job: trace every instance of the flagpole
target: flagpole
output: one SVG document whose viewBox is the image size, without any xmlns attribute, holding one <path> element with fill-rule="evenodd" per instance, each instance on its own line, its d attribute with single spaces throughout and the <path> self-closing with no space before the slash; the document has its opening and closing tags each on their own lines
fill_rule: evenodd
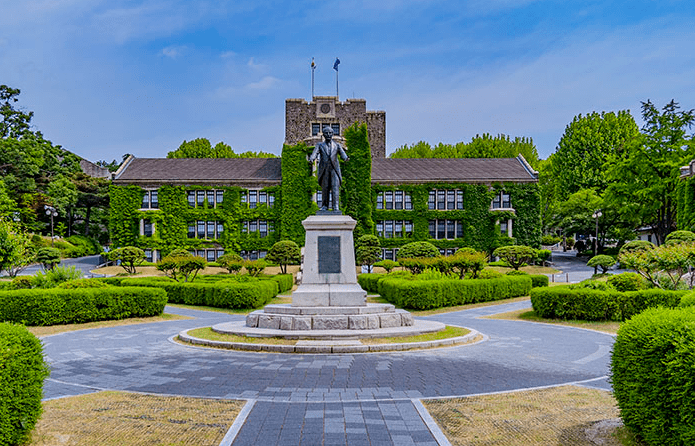
<svg viewBox="0 0 695 446">
<path fill-rule="evenodd" d="M 336 98 L 339 99 L 338 79 L 339 75 L 339 71 L 337 69 L 336 71 Z"/>
<path fill-rule="evenodd" d="M 316 66 L 315 61 L 314 63 L 314 59 L 312 56 L 311 69 L 311 99 L 313 102 L 314 94 L 314 80 L 315 74 L 314 74 Z"/>
</svg>

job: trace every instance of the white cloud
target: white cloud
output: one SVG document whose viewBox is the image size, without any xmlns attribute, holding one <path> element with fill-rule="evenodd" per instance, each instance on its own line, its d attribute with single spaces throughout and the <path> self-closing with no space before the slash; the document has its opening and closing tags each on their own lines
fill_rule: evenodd
<svg viewBox="0 0 695 446">
<path fill-rule="evenodd" d="M 247 66 L 252 69 L 259 71 L 264 70 L 268 67 L 266 65 L 257 63 L 255 62 L 254 57 L 250 57 L 247 63 Z"/>
<path fill-rule="evenodd" d="M 162 49 L 161 54 L 166 57 L 173 59 L 176 59 L 183 54 L 183 53 L 187 48 L 186 46 L 182 46 L 172 45 L 173 46 L 164 47 L 166 48 Z"/>
<path fill-rule="evenodd" d="M 246 89 L 253 90 L 267 90 L 272 88 L 276 86 L 280 81 L 280 80 L 272 76 L 265 76 L 259 81 L 250 83 L 245 86 Z"/>
</svg>

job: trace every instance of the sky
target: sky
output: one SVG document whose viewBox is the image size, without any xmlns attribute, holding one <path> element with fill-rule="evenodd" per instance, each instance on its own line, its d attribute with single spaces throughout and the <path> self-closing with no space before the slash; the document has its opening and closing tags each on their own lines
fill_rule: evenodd
<svg viewBox="0 0 695 446">
<path fill-rule="evenodd" d="M 0 83 L 22 90 L 18 107 L 35 113 L 33 124 L 47 139 L 89 160 L 120 160 L 126 152 L 139 157 L 164 157 L 186 140 L 207 137 L 213 145 L 222 140 L 238 152 L 250 150 L 280 154 L 284 137 L 285 98 L 311 98 L 311 59 L 316 59 L 315 95 L 336 95 L 336 73 L 331 67 L 339 57 L 339 99 L 366 98 L 368 110 L 386 110 L 387 154 L 405 144 L 467 142 L 477 134 L 490 133 L 533 138 L 542 159 L 553 153 L 566 127 L 576 115 L 605 111 L 630 110 L 640 126 L 641 101 L 650 100 L 660 108 L 673 98 L 685 109 L 695 108 L 695 7 L 687 0 L 628 0 L 624 1 L 564 0 L 349 0 L 293 1 L 241 0 L 225 1 L 139 0 L 0 0 Z"/>
</svg>

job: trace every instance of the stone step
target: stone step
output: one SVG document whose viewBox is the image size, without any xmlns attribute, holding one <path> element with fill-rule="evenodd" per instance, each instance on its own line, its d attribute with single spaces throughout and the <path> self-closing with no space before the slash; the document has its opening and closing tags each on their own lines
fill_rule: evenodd
<svg viewBox="0 0 695 446">
<path fill-rule="evenodd" d="M 391 313 L 395 312 L 395 306 L 391 304 L 368 304 L 364 306 L 293 306 L 289 304 L 271 304 L 264 307 L 263 312 L 269 314 L 294 315 L 353 315 L 364 314 L 387 313 Z"/>
<path fill-rule="evenodd" d="M 246 326 L 252 328 L 293 331 L 324 330 L 371 330 L 407 326 L 412 326 L 415 321 L 409 312 L 402 310 L 395 310 L 391 312 L 368 314 L 322 314 L 312 315 L 270 314 L 260 310 L 250 313 L 246 318 Z"/>
</svg>

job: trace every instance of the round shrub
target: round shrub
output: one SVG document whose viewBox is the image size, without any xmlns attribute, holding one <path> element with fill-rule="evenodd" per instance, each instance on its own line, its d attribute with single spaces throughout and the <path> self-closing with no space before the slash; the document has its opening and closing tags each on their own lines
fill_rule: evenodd
<svg viewBox="0 0 695 446">
<path fill-rule="evenodd" d="M 521 245 L 510 245 L 497 248 L 492 255 L 498 257 L 508 263 L 513 268 L 517 270 L 523 265 L 532 261 L 536 256 L 536 250 L 532 247 Z"/>
<path fill-rule="evenodd" d="M 613 257 L 606 255 L 598 255 L 593 257 L 587 262 L 587 266 L 594 267 L 595 273 L 598 267 L 600 267 L 603 275 L 609 270 L 611 266 L 615 265 L 616 261 Z"/>
<path fill-rule="evenodd" d="M 695 306 L 676 310 L 660 308 L 649 309 L 621 325 L 613 349 L 611 361 L 612 386 L 624 423 L 649 445 L 689 445 L 695 443 L 695 424 L 692 417 L 695 411 Z"/>
<path fill-rule="evenodd" d="M 554 245 L 558 243 L 562 240 L 562 238 L 558 236 L 548 235 L 543 235 L 541 239 L 541 244 L 544 245 L 548 246 L 550 245 Z"/>
<path fill-rule="evenodd" d="M 665 244 L 669 245 L 695 241 L 695 233 L 685 230 L 679 230 L 671 233 L 667 236 L 665 240 Z"/>
<path fill-rule="evenodd" d="M 440 254 L 439 250 L 429 242 L 421 241 L 419 242 L 412 242 L 405 245 L 399 249 L 398 254 L 398 260 L 405 258 L 438 257 Z"/>
<path fill-rule="evenodd" d="M 506 273 L 506 275 L 513 275 L 511 276 L 520 275 L 528 275 L 528 273 L 523 271 L 515 270 L 511 270 Z"/>
<path fill-rule="evenodd" d="M 383 268 L 387 273 L 389 273 L 395 268 L 399 266 L 400 266 L 399 263 L 392 260 L 387 259 L 375 263 L 374 266 Z"/>
<path fill-rule="evenodd" d="M 629 291 L 635 291 L 649 288 L 649 284 L 637 273 L 632 272 L 622 273 L 623 274 L 611 275 L 607 280 L 608 284 L 618 291 L 622 292 Z"/>
<path fill-rule="evenodd" d="M 626 243 L 620 248 L 619 255 L 625 253 L 629 253 L 644 250 L 655 247 L 653 243 L 643 240 L 634 240 Z"/>
<path fill-rule="evenodd" d="M 32 278 L 25 276 L 18 276 L 13 279 L 8 289 L 14 290 L 21 289 L 28 289 L 32 288 Z"/>
<path fill-rule="evenodd" d="M 693 291 L 683 296 L 679 305 L 681 307 L 688 307 L 695 306 L 695 291 Z"/>
<path fill-rule="evenodd" d="M 41 401 L 43 382 L 50 372 L 44 361 L 41 342 L 23 326 L 5 323 L 0 323 L 0 389 L 0 445 L 14 445 L 26 442 L 42 411 Z"/>
<path fill-rule="evenodd" d="M 484 269 L 478 273 L 478 277 L 476 278 L 483 279 L 494 279 L 499 278 L 503 276 L 503 274 L 499 272 L 492 269 Z"/>
</svg>

